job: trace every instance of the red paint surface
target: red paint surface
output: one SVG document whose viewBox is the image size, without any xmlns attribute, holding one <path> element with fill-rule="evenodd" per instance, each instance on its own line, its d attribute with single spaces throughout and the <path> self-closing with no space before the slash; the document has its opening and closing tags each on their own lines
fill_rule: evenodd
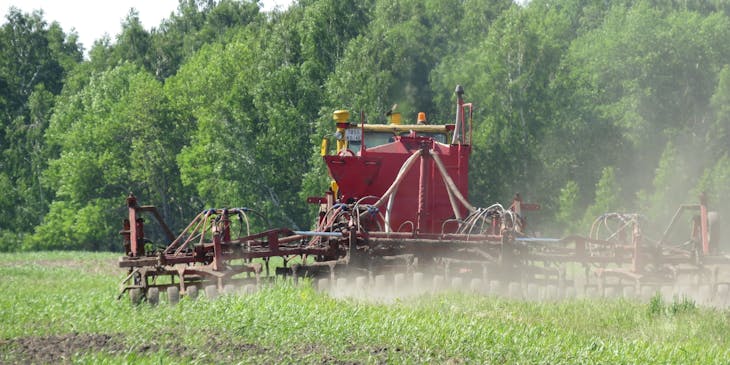
<svg viewBox="0 0 730 365">
<path fill-rule="evenodd" d="M 330 175 L 338 183 L 341 202 L 355 201 L 366 196 L 381 197 L 392 184 L 405 161 L 416 151 L 423 148 L 431 149 L 440 156 L 449 174 L 463 196 L 468 196 L 468 163 L 470 152 L 470 145 L 448 145 L 435 142 L 431 137 L 396 136 L 394 142 L 366 149 L 355 156 L 324 156 Z M 428 165 L 426 178 L 424 215 L 419 233 L 442 233 L 442 222 L 455 217 L 449 199 L 445 184 L 434 161 L 428 155 L 425 160 Z M 391 226 L 394 231 L 413 231 L 417 225 L 418 215 L 419 181 L 421 172 L 420 161 L 417 161 L 406 175 L 395 196 L 391 217 Z M 378 199 L 370 199 L 362 202 L 371 205 Z M 466 209 L 459 204 L 462 214 L 466 216 Z M 381 208 L 381 213 L 385 215 L 386 203 Z M 455 224 L 451 224 L 447 227 L 455 228 Z"/>
</svg>

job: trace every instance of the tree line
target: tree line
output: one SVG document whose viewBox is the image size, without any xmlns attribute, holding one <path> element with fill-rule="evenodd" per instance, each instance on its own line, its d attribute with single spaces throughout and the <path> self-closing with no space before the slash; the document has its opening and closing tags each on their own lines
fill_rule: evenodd
<svg viewBox="0 0 730 365">
<path fill-rule="evenodd" d="M 589 0 L 533 0 L 521 6 L 509 0 L 299 0 L 288 9 L 263 13 L 255 0 L 180 0 L 179 7 L 156 27 L 145 30 L 133 8 L 122 23 L 119 37 L 98 39 L 85 56 L 76 34 L 44 20 L 42 11 L 27 13 L 11 8 L 0 32 L 0 251 L 61 249 L 120 250 L 118 231 L 125 213 L 124 198 L 133 191 L 143 203 L 156 205 L 177 230 L 204 208 L 246 206 L 266 213 L 270 225 L 309 229 L 313 215 L 304 198 L 322 193 L 329 182 L 318 152 L 318 141 L 333 130 L 331 112 L 337 108 L 365 113 L 370 123 L 385 122 L 383 115 L 395 102 L 407 119 L 424 110 L 432 121 L 452 121 L 454 85 L 464 85 L 467 100 L 475 104 L 473 151 L 470 174 L 470 198 L 477 206 L 509 201 L 515 191 L 543 206 L 530 223 L 545 234 L 586 233 L 593 218 L 608 211 L 639 211 L 658 224 L 665 224 L 679 204 L 693 202 L 705 191 L 713 209 L 730 215 L 730 6 L 725 1 Z"/>
</svg>

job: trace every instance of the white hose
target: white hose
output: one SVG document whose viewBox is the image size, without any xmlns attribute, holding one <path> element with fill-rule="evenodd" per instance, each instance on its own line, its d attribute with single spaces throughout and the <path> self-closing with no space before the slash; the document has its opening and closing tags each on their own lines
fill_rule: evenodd
<svg viewBox="0 0 730 365">
<path fill-rule="evenodd" d="M 472 214 L 476 209 L 466 200 L 458 189 L 455 184 L 451 178 L 448 174 L 444 165 L 439 156 L 433 151 L 429 151 L 435 162 L 448 188 Z"/>
<path fill-rule="evenodd" d="M 383 195 L 373 206 L 379 208 L 385 201 L 385 200 L 390 198 L 391 194 L 395 194 L 400 184 L 405 177 L 406 173 L 409 171 L 416 159 L 420 156 L 422 152 L 421 150 L 418 150 L 409 157 L 401 167 L 399 172 L 394 181 L 388 189 Z"/>
</svg>

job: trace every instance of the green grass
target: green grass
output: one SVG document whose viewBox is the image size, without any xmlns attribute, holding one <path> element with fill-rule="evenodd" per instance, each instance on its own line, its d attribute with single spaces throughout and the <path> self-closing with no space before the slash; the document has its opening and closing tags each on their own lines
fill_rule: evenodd
<svg viewBox="0 0 730 365">
<path fill-rule="evenodd" d="M 687 301 L 663 302 L 657 298 L 644 304 L 621 300 L 578 300 L 555 303 L 535 303 L 459 294 L 428 296 L 381 304 L 331 298 L 305 286 L 296 287 L 280 284 L 248 296 L 223 297 L 215 301 L 183 299 L 177 306 L 132 306 L 128 300 L 115 301 L 122 270 L 114 268 L 116 254 L 54 253 L 0 254 L 0 362 L 50 362 L 48 358 L 30 358 L 18 348 L 32 342 L 73 344 L 61 360 L 79 363 L 311 363 L 334 362 L 357 363 L 518 363 L 550 364 L 569 363 L 631 364 L 638 363 L 726 363 L 730 357 L 730 312 L 698 307 Z"/>
</svg>

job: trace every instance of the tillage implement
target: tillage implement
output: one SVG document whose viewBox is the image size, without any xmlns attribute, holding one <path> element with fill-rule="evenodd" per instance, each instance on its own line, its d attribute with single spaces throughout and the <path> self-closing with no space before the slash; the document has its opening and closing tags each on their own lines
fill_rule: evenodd
<svg viewBox="0 0 730 365">
<path fill-rule="evenodd" d="M 660 240 L 649 240 L 642 231 L 643 217 L 636 214 L 607 213 L 597 218 L 588 236 L 571 236 L 559 239 L 535 237 L 527 229 L 525 214 L 541 207 L 523 202 L 518 193 L 508 205 L 473 206 L 467 199 L 472 133 L 472 104 L 463 102 L 464 88 L 456 86 L 456 116 L 453 124 L 431 124 L 421 112 L 415 124 L 402 123 L 400 114 L 391 109 L 389 124 L 355 123 L 350 121 L 349 111 L 335 110 L 335 147 L 323 140 L 322 155 L 333 183 L 323 197 L 311 197 L 307 201 L 320 207 L 312 230 L 302 231 L 280 228 L 254 233 L 250 232 L 251 221 L 261 219 L 262 214 L 247 208 L 210 208 L 199 213 L 180 234 L 172 233 L 154 206 L 141 206 L 132 194 L 127 199 L 128 214 L 121 233 L 126 254 L 118 262 L 128 273 L 121 283 L 120 298 L 127 294 L 135 304 L 143 300 L 156 304 L 162 291 L 168 303 L 176 303 L 182 294 L 196 299 L 202 290 L 209 299 L 224 294 L 252 292 L 274 278 L 285 278 L 296 283 L 303 277 L 311 277 L 317 287 L 337 295 L 385 298 L 445 290 L 461 290 L 533 300 L 555 300 L 580 296 L 646 298 L 659 293 L 665 296 L 686 295 L 704 303 L 720 306 L 730 305 L 729 284 L 720 268 L 728 267 L 728 257 L 720 253 L 715 212 L 709 212 L 704 197 L 697 204 L 681 206 Z M 155 249 L 145 237 L 145 216 L 154 217 L 167 240 L 166 247 Z M 691 222 L 685 233 L 677 233 L 688 215 Z"/>
</svg>

